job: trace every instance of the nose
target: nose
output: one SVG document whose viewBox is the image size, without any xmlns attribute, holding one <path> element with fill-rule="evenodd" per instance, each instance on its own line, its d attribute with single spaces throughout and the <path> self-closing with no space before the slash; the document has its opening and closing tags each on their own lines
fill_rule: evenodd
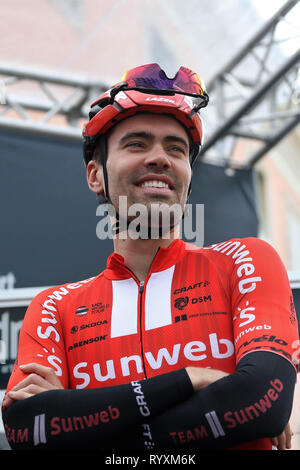
<svg viewBox="0 0 300 470">
<path fill-rule="evenodd" d="M 153 147 L 149 152 L 146 157 L 144 162 L 145 166 L 149 167 L 150 168 L 155 168 L 166 169 L 170 168 L 171 164 L 169 157 L 163 146 L 158 144 L 158 145 L 153 146 Z"/>
</svg>

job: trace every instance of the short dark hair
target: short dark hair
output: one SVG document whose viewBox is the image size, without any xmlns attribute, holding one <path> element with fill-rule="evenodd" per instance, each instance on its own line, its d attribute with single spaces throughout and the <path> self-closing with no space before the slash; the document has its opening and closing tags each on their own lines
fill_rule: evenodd
<svg viewBox="0 0 300 470">
<path fill-rule="evenodd" d="M 92 159 L 101 164 L 103 164 L 102 155 L 101 149 L 100 148 L 99 141 L 97 141 L 93 154 Z"/>
</svg>

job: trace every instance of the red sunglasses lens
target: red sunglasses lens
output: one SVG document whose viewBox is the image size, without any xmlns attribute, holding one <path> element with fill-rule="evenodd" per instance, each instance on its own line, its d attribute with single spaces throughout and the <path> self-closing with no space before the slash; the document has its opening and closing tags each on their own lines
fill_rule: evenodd
<svg viewBox="0 0 300 470">
<path fill-rule="evenodd" d="M 203 95 L 204 91 L 204 86 L 199 76 L 194 72 L 189 69 L 184 67 L 180 67 L 179 71 L 177 73 L 175 78 L 173 87 L 186 92 L 190 93 L 194 93 Z"/>
<path fill-rule="evenodd" d="M 199 76 L 195 73 L 185 67 L 181 67 L 173 79 L 168 78 L 165 73 L 158 64 L 147 64 L 149 65 L 140 66 L 130 70 L 124 74 L 122 80 L 127 82 L 129 86 L 141 87 L 151 89 L 156 89 L 177 90 L 182 92 L 199 94 L 203 95 L 203 85 Z"/>
</svg>

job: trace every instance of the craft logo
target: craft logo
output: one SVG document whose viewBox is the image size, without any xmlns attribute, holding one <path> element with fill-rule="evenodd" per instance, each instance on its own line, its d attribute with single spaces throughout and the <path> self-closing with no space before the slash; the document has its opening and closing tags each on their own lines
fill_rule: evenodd
<svg viewBox="0 0 300 470">
<path fill-rule="evenodd" d="M 174 290 L 173 294 L 176 295 L 182 293 L 187 292 L 196 288 L 207 287 L 209 284 L 210 286 L 210 281 L 204 280 L 205 281 L 197 282 L 197 283 L 186 286 L 183 286 L 178 288 Z"/>
</svg>

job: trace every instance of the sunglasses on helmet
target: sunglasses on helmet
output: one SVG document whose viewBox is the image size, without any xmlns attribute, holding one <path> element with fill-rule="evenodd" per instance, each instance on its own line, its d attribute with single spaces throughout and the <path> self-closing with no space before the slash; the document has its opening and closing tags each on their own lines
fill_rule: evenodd
<svg viewBox="0 0 300 470">
<path fill-rule="evenodd" d="M 193 71 L 185 67 L 181 66 L 174 78 L 168 78 L 165 72 L 160 67 L 157 63 L 137 67 L 125 72 L 122 78 L 122 81 L 113 88 L 110 95 L 112 100 L 119 91 L 124 90 L 135 90 L 140 92 L 157 94 L 162 95 L 169 95 L 180 94 L 190 96 L 199 100 L 199 102 L 194 109 L 196 111 L 203 107 L 207 106 L 209 99 L 208 95 L 204 89 L 204 85 L 200 77 Z"/>
</svg>

